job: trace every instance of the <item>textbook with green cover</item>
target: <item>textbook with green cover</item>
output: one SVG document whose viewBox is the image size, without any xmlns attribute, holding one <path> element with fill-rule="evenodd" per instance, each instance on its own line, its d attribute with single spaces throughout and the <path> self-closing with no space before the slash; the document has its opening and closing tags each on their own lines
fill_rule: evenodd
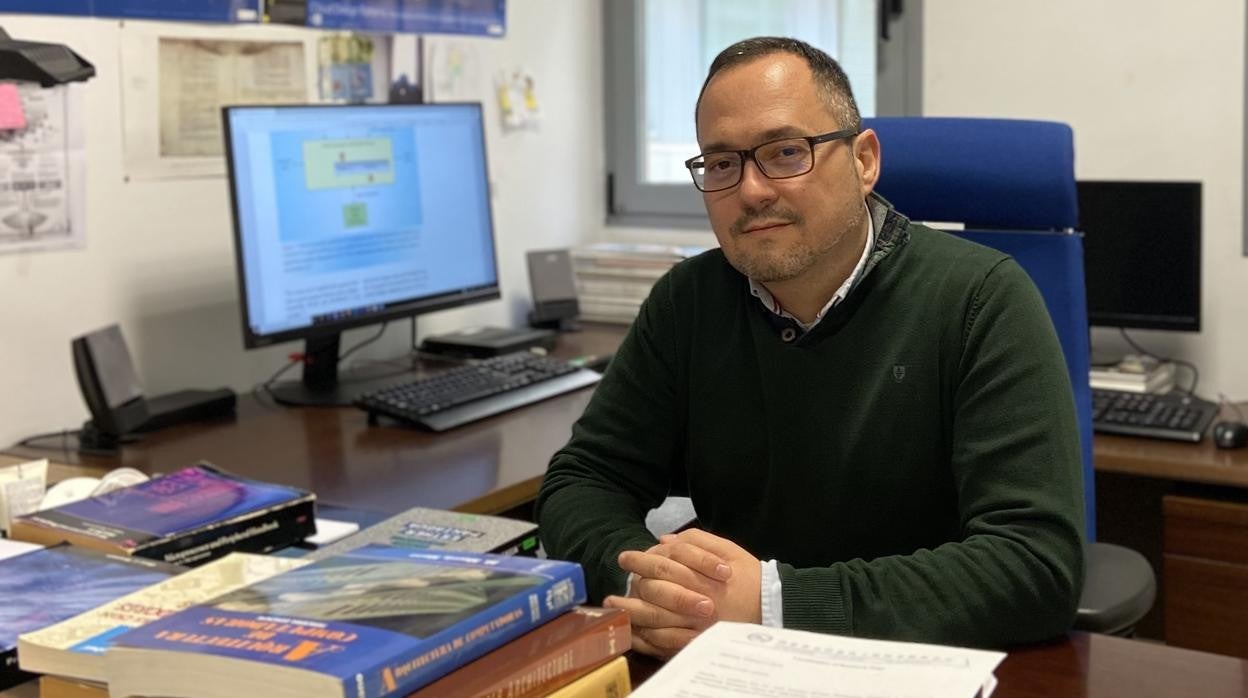
<svg viewBox="0 0 1248 698">
<path fill-rule="evenodd" d="M 56 624 L 20 635 L 17 642 L 20 668 L 25 671 L 95 681 L 104 681 L 104 654 L 116 637 L 125 632 L 198 603 L 202 603 L 247 585 L 307 564 L 306 560 L 237 553 L 233 553 L 223 558 L 144 588 Z"/>
<path fill-rule="evenodd" d="M 369 698 L 407 694 L 582 603 L 586 594 L 582 569 L 574 563 L 523 557 L 368 546 L 292 570 L 150 623 L 118 637 L 105 656 L 106 680 L 113 695 L 165 696 L 171 698 L 237 698 L 244 695 L 271 698 Z"/>
</svg>

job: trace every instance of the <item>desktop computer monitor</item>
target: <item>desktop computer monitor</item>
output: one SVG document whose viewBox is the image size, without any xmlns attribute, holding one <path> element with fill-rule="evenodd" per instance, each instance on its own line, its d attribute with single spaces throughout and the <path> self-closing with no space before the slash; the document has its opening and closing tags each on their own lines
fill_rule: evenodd
<svg viewBox="0 0 1248 698">
<path fill-rule="evenodd" d="M 1190 331 L 1200 331 L 1201 311 L 1201 186 L 1200 182 L 1082 181 L 1077 183 L 1080 229 L 1084 232 L 1085 266 L 1089 321 L 1092 326 Z"/>
<path fill-rule="evenodd" d="M 303 382 L 277 386 L 278 400 L 297 404 L 342 404 L 353 396 L 348 387 L 338 388 L 339 337 L 343 330 L 500 297 L 481 104 L 396 104 L 358 105 L 231 106 L 223 112 L 244 345 L 250 349 L 290 340 L 305 340 Z"/>
</svg>

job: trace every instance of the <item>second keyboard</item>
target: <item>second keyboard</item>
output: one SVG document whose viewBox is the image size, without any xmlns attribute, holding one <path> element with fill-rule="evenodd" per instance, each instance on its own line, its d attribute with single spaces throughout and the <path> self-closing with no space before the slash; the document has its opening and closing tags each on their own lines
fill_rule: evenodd
<svg viewBox="0 0 1248 698">
<path fill-rule="evenodd" d="M 1219 411 L 1218 404 L 1176 392 L 1161 394 L 1138 393 L 1093 389 L 1093 423 L 1095 431 L 1104 433 L 1198 442 Z"/>
</svg>

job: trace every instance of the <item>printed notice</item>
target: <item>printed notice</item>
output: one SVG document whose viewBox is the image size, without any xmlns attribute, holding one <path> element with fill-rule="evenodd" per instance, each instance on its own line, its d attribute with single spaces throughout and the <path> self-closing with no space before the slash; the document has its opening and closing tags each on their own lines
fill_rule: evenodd
<svg viewBox="0 0 1248 698">
<path fill-rule="evenodd" d="M 161 38 L 159 44 L 160 114 L 160 157 L 222 156 L 223 150 L 221 107 L 232 104 L 264 104 L 303 103 L 308 99 L 304 65 L 304 45 L 300 42 L 239 41 Z"/>
<path fill-rule="evenodd" d="M 302 104 L 314 98 L 316 87 L 316 33 L 296 27 L 259 26 L 223 29 L 200 25 L 171 25 L 156 22 L 128 21 L 121 28 L 122 93 L 125 177 L 143 179 L 219 176 L 226 172 L 221 107 L 233 105 Z"/>
<path fill-rule="evenodd" d="M 37 83 L 20 83 L 15 87 L 26 124 L 20 128 L 0 131 L 0 252 L 13 252 L 62 247 L 77 247 L 85 244 L 85 167 L 84 124 L 81 110 L 79 86 L 59 86 L 43 89 Z"/>
</svg>

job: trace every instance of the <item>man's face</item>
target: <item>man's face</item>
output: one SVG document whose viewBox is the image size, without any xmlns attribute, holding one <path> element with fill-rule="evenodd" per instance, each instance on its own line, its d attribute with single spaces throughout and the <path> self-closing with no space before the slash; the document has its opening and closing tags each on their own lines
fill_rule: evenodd
<svg viewBox="0 0 1248 698">
<path fill-rule="evenodd" d="M 843 240 L 860 238 L 850 232 L 862 229 L 866 213 L 863 201 L 875 183 L 878 146 L 873 133 L 867 132 L 857 137 L 815 145 L 813 171 L 790 179 L 768 179 L 752 161 L 745 163 L 740 183 L 735 187 L 702 195 L 712 227 L 728 261 L 745 275 L 762 282 L 785 282 L 816 273 L 838 254 L 857 255 L 861 250 L 844 250 Z M 780 52 L 720 71 L 705 89 L 696 121 L 701 152 L 746 149 L 778 138 L 819 135 L 842 128 L 818 96 L 811 71 L 803 58 Z"/>
</svg>

